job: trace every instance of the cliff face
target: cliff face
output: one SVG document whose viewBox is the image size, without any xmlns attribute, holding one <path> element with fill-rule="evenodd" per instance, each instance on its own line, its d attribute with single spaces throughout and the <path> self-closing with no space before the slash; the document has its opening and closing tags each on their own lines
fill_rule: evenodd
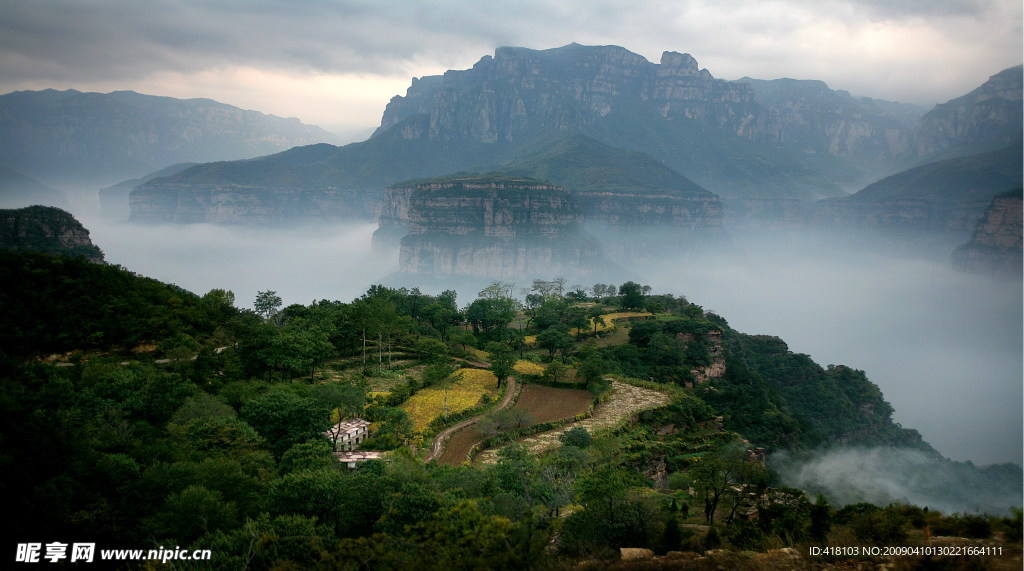
<svg viewBox="0 0 1024 571">
<path fill-rule="evenodd" d="M 426 135 L 431 139 L 454 140 L 468 137 L 481 142 L 514 141 L 539 126 L 570 131 L 592 127 L 611 112 L 635 101 L 647 102 L 661 117 L 694 119 L 724 127 L 746 139 L 771 139 L 774 135 L 764 127 L 767 117 L 754 102 L 751 87 L 714 79 L 707 70 L 699 70 L 696 61 L 687 54 L 665 52 L 659 66 L 623 48 L 612 46 L 590 47 L 573 44 L 559 49 L 541 51 L 509 47 L 497 48 L 495 55 L 482 58 L 472 69 L 447 71 L 442 77 L 431 77 L 412 83 L 406 96 L 393 98 L 384 113 L 379 133 L 416 114 L 430 114 L 430 127 Z M 743 113 L 723 113 L 724 108 L 734 111 L 743 108 Z"/>
<path fill-rule="evenodd" d="M 751 84 L 759 103 L 766 106 L 778 130 L 777 138 L 784 144 L 809 157 L 822 156 L 843 157 L 867 163 L 882 163 L 907 156 L 912 148 L 912 128 L 924 111 L 916 106 L 865 98 L 856 98 L 844 91 L 833 91 L 822 81 L 785 79 L 763 80 L 744 78 L 736 82 Z"/>
<path fill-rule="evenodd" d="M 580 231 L 582 216 L 574 200 L 559 187 L 527 179 L 485 177 L 461 179 L 449 178 L 417 183 L 408 189 L 408 235 L 401 239 L 400 272 L 412 274 L 428 274 L 436 276 L 467 276 L 500 279 L 520 279 L 525 276 L 547 275 L 560 270 L 571 275 L 587 275 L 597 260 L 597 249 Z"/>
<path fill-rule="evenodd" d="M 923 117 L 915 132 L 917 154 L 922 157 L 954 153 L 975 153 L 1021 143 L 1024 118 L 1022 110 L 1022 92 L 1024 88 L 1024 68 L 1018 66 L 998 73 L 972 92 L 937 106 Z"/>
<path fill-rule="evenodd" d="M 658 64 L 617 46 L 582 46 L 574 44 L 550 50 L 501 48 L 472 67 L 418 80 L 409 87 L 407 95 L 391 99 L 375 137 L 399 131 L 404 138 L 433 141 L 514 144 L 549 131 L 579 132 L 606 143 L 647 153 L 721 196 L 775 195 L 807 198 L 839 194 L 834 175 L 857 177 L 860 166 L 826 171 L 806 160 L 807 152 L 798 141 L 791 145 L 786 122 L 804 120 L 799 114 L 775 112 L 759 102 L 750 83 L 717 80 L 688 54 L 665 52 Z M 894 122 L 876 122 L 877 110 L 855 105 L 860 122 L 840 111 L 834 121 L 805 123 L 818 139 L 828 138 L 835 144 L 818 146 L 813 150 L 841 161 L 872 146 L 885 146 L 884 152 L 870 149 L 872 161 L 898 151 L 907 134 Z"/>
<path fill-rule="evenodd" d="M 88 231 L 69 212 L 53 207 L 33 206 L 20 209 L 0 210 L 0 249 L 17 252 L 32 251 L 55 255 L 64 255 L 84 258 L 97 263 L 103 263 L 103 252 L 92 243 Z"/>
<path fill-rule="evenodd" d="M 353 219 L 366 220 L 376 213 L 378 202 L 364 193 L 334 188 L 293 188 L 163 182 L 159 180 L 138 187 L 130 193 L 130 221 L 142 223 L 199 223 L 261 225 L 319 223 Z"/>
<path fill-rule="evenodd" d="M 902 232 L 925 231 L 969 231 L 984 213 L 986 204 L 983 200 L 938 201 L 920 198 L 895 198 L 872 200 L 830 199 L 822 200 L 815 205 L 812 223 L 820 228 L 843 227 L 871 230 L 896 230 Z"/>
<path fill-rule="evenodd" d="M 1021 278 L 1022 272 L 1022 257 L 1024 253 L 1022 249 L 1022 214 L 1024 207 L 1021 189 L 995 196 L 978 223 L 970 241 L 957 249 L 952 256 L 953 267 L 958 270 L 972 273 Z"/>
</svg>

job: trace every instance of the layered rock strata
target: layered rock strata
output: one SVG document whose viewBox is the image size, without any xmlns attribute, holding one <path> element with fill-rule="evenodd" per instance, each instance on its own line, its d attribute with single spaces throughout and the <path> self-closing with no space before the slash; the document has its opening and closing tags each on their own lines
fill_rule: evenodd
<svg viewBox="0 0 1024 571">
<path fill-rule="evenodd" d="M 973 273 L 1021 278 L 1022 274 L 1022 220 L 1024 209 L 1021 188 L 1013 191 L 994 197 L 975 229 L 971 241 L 957 249 L 952 256 L 953 267 L 958 270 Z"/>
<path fill-rule="evenodd" d="M 378 202 L 358 191 L 335 188 L 291 188 L 212 184 L 195 184 L 157 181 L 137 186 L 130 194 L 130 221 L 142 223 L 199 223 L 261 225 L 316 223 L 355 219 L 369 219 L 376 213 Z"/>
<path fill-rule="evenodd" d="M 415 183 L 408 197 L 408 235 L 401 239 L 399 270 L 404 273 L 440 276 L 466 276 L 499 279 L 520 279 L 525 276 L 550 275 L 553 271 L 573 275 L 590 275 L 599 259 L 597 248 L 581 231 L 582 215 L 574 199 L 561 188 L 534 180 L 503 177 L 437 179 Z"/>
</svg>

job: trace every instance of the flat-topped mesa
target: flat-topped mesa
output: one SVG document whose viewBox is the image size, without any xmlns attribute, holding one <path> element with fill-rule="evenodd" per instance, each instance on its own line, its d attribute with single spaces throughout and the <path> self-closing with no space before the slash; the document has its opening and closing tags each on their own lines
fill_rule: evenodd
<svg viewBox="0 0 1024 571">
<path fill-rule="evenodd" d="M 596 262 L 597 248 L 581 231 L 582 215 L 574 199 L 560 187 L 531 179 L 496 175 L 485 175 L 412 181 L 389 189 L 394 194 L 405 192 L 408 196 L 408 235 L 401 239 L 400 272 L 441 276 L 461 275 L 496 279 L 548 274 L 557 267 L 569 274 L 590 274 L 589 267 Z"/>
</svg>

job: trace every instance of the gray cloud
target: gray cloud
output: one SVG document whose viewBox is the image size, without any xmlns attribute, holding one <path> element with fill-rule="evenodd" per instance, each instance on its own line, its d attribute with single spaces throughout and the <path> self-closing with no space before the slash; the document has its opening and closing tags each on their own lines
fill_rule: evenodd
<svg viewBox="0 0 1024 571">
<path fill-rule="evenodd" d="M 2 0 L 4 15 L 0 25 L 0 87 L 27 80 L 54 81 L 140 80 L 155 71 L 193 72 L 229 66 L 244 66 L 304 73 L 367 73 L 402 76 L 423 71 L 466 67 L 502 44 L 548 49 L 574 41 L 590 44 L 618 44 L 656 60 L 664 50 L 688 51 L 717 76 L 731 78 L 743 76 L 821 78 L 838 87 L 874 96 L 873 86 L 889 78 L 892 86 L 879 85 L 882 97 L 925 98 L 939 86 L 950 86 L 927 102 L 943 101 L 1020 60 L 1020 5 L 1013 0 L 907 1 L 857 0 L 818 2 L 796 0 L 723 4 L 709 1 L 632 3 L 618 0 L 557 2 L 477 2 L 457 0 L 430 2 L 309 1 L 298 4 L 277 0 L 238 2 L 187 0 L 154 0 L 143 2 L 53 0 L 33 2 Z M 942 39 L 945 45 L 919 45 L 917 37 L 891 43 L 842 45 L 882 26 L 910 25 Z M 831 42 L 816 42 L 814 26 L 839 23 L 852 34 L 849 38 L 831 36 Z M 859 77 L 874 69 L 874 77 Z"/>
</svg>

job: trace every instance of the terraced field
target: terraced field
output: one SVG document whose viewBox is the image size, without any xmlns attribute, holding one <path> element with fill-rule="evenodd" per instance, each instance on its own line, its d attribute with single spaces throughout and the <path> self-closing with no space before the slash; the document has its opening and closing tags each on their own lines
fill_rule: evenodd
<svg viewBox="0 0 1024 571">
<path fill-rule="evenodd" d="M 530 384 L 525 386 L 521 395 L 513 408 L 527 411 L 535 421 L 531 424 L 536 424 L 569 418 L 586 412 L 594 396 L 587 390 L 554 388 L 542 385 Z"/>
<path fill-rule="evenodd" d="M 402 404 L 401 408 L 407 412 L 415 430 L 420 431 L 426 429 L 435 418 L 443 414 L 457 413 L 477 405 L 485 394 L 493 396 L 497 393 L 497 378 L 489 370 L 475 369 L 461 369 L 453 375 L 457 380 L 445 382 L 438 386 L 420 390 Z"/>
<path fill-rule="evenodd" d="M 589 408 L 592 398 L 591 392 L 585 390 L 552 388 L 543 385 L 530 384 L 523 386 L 522 393 L 511 410 L 526 410 L 532 419 L 531 425 L 569 418 L 585 412 Z M 474 424 L 465 427 L 452 435 L 445 445 L 444 451 L 438 458 L 436 462 L 446 464 L 459 464 L 465 461 L 472 447 L 483 440 L 485 437 Z"/>
<path fill-rule="evenodd" d="M 592 434 L 620 426 L 635 414 L 640 411 L 666 405 L 670 399 L 664 393 L 615 381 L 613 385 L 613 391 L 608 400 L 597 407 L 592 417 L 565 426 L 528 437 L 517 442 L 526 445 L 533 454 L 540 453 L 560 445 L 558 438 L 564 431 L 577 426 L 583 426 Z M 485 450 L 476 456 L 475 461 L 481 463 L 492 463 L 496 462 L 500 448 Z"/>
</svg>

